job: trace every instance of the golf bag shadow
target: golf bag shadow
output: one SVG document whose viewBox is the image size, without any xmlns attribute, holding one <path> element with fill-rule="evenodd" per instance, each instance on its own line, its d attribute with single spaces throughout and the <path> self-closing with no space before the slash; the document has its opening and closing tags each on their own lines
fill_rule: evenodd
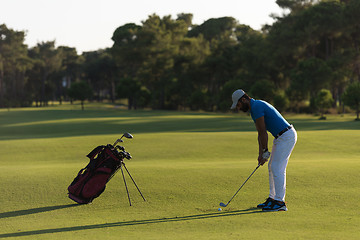
<svg viewBox="0 0 360 240">
<path fill-rule="evenodd" d="M 131 155 L 123 149 L 125 148 L 121 146 L 114 147 L 117 142 L 123 142 L 119 138 L 114 145 L 108 144 L 99 146 L 92 150 L 87 156 L 90 160 L 89 164 L 84 168 L 79 171 L 77 175 L 68 188 L 68 197 L 79 204 L 85 204 L 90 203 L 104 192 L 106 185 L 119 169 L 121 169 L 130 204 L 131 207 L 131 202 L 123 170 L 124 167 L 143 198 L 146 201 L 126 167 L 125 168 L 124 159 L 131 159 Z"/>
</svg>

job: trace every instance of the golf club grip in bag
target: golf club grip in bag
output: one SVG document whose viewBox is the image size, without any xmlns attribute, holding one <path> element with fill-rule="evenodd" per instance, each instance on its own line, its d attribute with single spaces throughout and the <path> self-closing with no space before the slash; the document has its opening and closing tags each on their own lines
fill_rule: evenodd
<svg viewBox="0 0 360 240">
<path fill-rule="evenodd" d="M 81 169 L 76 177 L 73 181 L 68 188 L 68 192 L 69 198 L 80 204 L 86 204 L 92 202 L 96 197 L 100 196 L 105 189 L 107 183 L 116 172 L 120 166 L 123 159 L 120 155 L 114 152 L 111 145 L 106 146 L 102 145 L 97 147 L 86 156 L 90 159 L 89 163 L 85 168 Z"/>
</svg>

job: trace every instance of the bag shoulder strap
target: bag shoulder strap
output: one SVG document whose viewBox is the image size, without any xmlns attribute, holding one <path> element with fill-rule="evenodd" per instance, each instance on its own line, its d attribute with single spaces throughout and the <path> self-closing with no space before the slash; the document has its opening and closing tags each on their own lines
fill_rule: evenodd
<svg viewBox="0 0 360 240">
<path fill-rule="evenodd" d="M 89 158 L 91 159 L 89 160 L 93 160 L 96 155 L 102 151 L 105 146 L 104 145 L 100 145 L 102 146 L 99 146 L 93 149 L 87 156 Z"/>
</svg>

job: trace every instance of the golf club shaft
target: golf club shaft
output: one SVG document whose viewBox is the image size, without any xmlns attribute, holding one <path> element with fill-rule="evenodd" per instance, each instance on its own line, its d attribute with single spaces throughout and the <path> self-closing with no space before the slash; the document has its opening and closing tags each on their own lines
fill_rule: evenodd
<svg viewBox="0 0 360 240">
<path fill-rule="evenodd" d="M 118 139 L 114 142 L 113 147 L 115 147 L 117 143 L 118 143 L 120 139 Z"/>
<path fill-rule="evenodd" d="M 245 181 L 236 192 L 232 197 L 232 198 L 227 202 L 226 207 L 231 201 L 237 194 L 245 184 L 255 172 L 260 166 L 260 163 L 255 169 Z"/>
<path fill-rule="evenodd" d="M 121 141 L 124 136 L 124 134 L 118 139 L 117 139 L 113 145 L 114 148 L 118 142 L 122 142 Z"/>
</svg>

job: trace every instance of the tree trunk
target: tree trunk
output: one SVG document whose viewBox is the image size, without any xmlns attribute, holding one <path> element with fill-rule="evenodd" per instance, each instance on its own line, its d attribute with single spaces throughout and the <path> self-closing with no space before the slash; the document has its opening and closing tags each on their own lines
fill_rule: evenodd
<svg viewBox="0 0 360 240">
<path fill-rule="evenodd" d="M 115 94 L 116 96 L 115 89 L 115 81 L 113 80 L 111 80 L 111 99 L 112 103 L 115 103 Z"/>
<path fill-rule="evenodd" d="M 326 37 L 325 40 L 325 60 L 329 59 L 330 54 L 329 45 L 329 38 Z"/>
<path fill-rule="evenodd" d="M 43 75 L 41 85 L 41 91 L 40 102 L 40 106 L 45 106 L 45 85 L 47 77 L 47 74 L 48 76 L 46 69 L 45 72 Z"/>
<path fill-rule="evenodd" d="M 3 80 L 4 78 L 4 74 L 2 70 L 0 68 L 0 107 L 5 107 L 4 100 L 4 94 L 5 92 Z M 0 62 L 0 67 L 2 66 L 2 62 Z"/>
</svg>

